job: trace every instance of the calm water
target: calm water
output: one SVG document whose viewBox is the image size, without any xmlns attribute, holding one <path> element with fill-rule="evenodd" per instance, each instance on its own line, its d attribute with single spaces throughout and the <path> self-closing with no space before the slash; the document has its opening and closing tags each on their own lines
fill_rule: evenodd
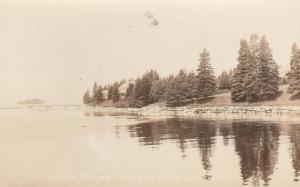
<svg viewBox="0 0 300 187">
<path fill-rule="evenodd" d="M 46 186 L 57 187 L 106 186 L 110 187 L 125 186 L 131 187 L 150 186 L 160 187 L 171 186 L 264 186 L 299 186 L 300 170 L 300 122 L 284 120 L 280 118 L 268 117 L 268 120 L 251 120 L 243 118 L 239 119 L 212 118 L 153 118 L 137 116 L 110 116 L 84 112 L 80 110 L 33 110 L 25 109 L 17 110 L 13 109 L 7 110 L 1 109 L 0 115 L 0 187 L 37 187 Z"/>
</svg>

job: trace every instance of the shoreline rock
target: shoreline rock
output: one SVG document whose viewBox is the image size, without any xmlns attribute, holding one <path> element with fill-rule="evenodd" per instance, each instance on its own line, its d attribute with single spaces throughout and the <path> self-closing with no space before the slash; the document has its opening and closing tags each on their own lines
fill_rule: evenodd
<svg viewBox="0 0 300 187">
<path fill-rule="evenodd" d="M 87 106 L 87 110 L 92 110 L 96 112 L 111 113 L 129 113 L 145 115 L 189 115 L 210 114 L 221 114 L 219 113 L 228 114 L 238 114 L 261 113 L 272 114 L 276 113 L 277 114 L 281 114 L 295 112 L 300 112 L 300 106 L 246 106 L 240 107 L 242 106 L 227 106 L 217 107 L 219 106 L 211 107 L 172 107 L 152 106 L 150 107 L 148 106 L 140 108 L 125 108 L 103 107 L 95 107 Z"/>
</svg>

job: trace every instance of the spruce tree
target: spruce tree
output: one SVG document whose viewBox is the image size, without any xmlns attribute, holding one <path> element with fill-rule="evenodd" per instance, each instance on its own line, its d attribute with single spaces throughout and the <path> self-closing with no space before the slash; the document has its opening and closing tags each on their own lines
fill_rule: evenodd
<svg viewBox="0 0 300 187">
<path fill-rule="evenodd" d="M 273 59 L 272 52 L 272 51 L 269 46 L 269 44 L 265 36 L 262 36 L 262 37 L 259 44 L 259 50 L 257 56 L 257 68 L 256 85 L 257 89 L 256 90 L 258 98 L 261 101 L 271 99 L 277 96 L 279 92 L 279 75 L 278 66 Z"/>
<path fill-rule="evenodd" d="M 189 97 L 189 91 L 190 91 L 188 86 L 188 76 L 185 70 L 181 69 L 175 79 L 176 83 L 176 89 L 178 93 L 179 97 L 179 104 L 184 104 Z"/>
<path fill-rule="evenodd" d="M 233 69 L 231 69 L 229 70 L 229 74 L 230 80 L 231 88 L 232 90 L 232 84 L 233 76 L 234 72 L 233 74 Z"/>
<path fill-rule="evenodd" d="M 296 94 L 299 94 L 300 90 L 300 49 L 298 49 L 296 55 L 296 60 L 294 73 L 295 85 L 294 91 L 295 89 Z"/>
<path fill-rule="evenodd" d="M 149 104 L 155 102 L 151 96 L 151 89 L 153 82 L 159 80 L 159 74 L 154 70 L 150 70 L 143 74 L 142 78 L 140 78 L 136 79 L 135 90 L 134 99 L 135 97 L 135 104 L 137 107 L 141 107 Z"/>
<path fill-rule="evenodd" d="M 197 83 L 196 74 L 195 75 L 194 71 L 193 71 L 189 73 L 187 77 L 187 84 L 188 90 L 188 94 L 187 98 L 189 99 L 193 99 L 195 98 L 197 94 L 197 90 L 196 83 Z"/>
<path fill-rule="evenodd" d="M 84 93 L 83 100 L 84 105 L 85 104 L 89 104 L 91 102 L 91 98 L 89 90 L 88 90 Z"/>
<path fill-rule="evenodd" d="M 172 81 L 169 87 L 168 86 L 167 100 L 167 104 L 170 106 L 178 106 L 182 105 L 186 103 L 189 96 L 189 92 L 188 77 L 185 71 L 181 69 L 178 74 Z"/>
<path fill-rule="evenodd" d="M 95 104 L 98 104 L 104 101 L 104 99 L 103 88 L 101 86 L 97 86 L 99 87 L 97 88 L 94 96 L 94 100 Z"/>
<path fill-rule="evenodd" d="M 290 70 L 288 74 L 289 84 L 289 85 L 288 89 L 289 93 L 294 93 L 299 91 L 300 90 L 299 67 L 300 61 L 299 50 L 296 43 L 295 42 L 292 46 L 292 54 L 290 60 Z M 298 71 L 298 75 L 297 73 Z"/>
<path fill-rule="evenodd" d="M 161 79 L 153 81 L 150 92 L 150 99 L 154 102 L 163 101 L 165 99 L 164 95 L 165 97 L 166 87 L 166 81 L 168 80 L 164 79 Z"/>
<path fill-rule="evenodd" d="M 126 99 L 129 98 L 129 97 L 134 95 L 134 84 L 132 83 L 130 83 L 126 91 L 125 97 Z"/>
<path fill-rule="evenodd" d="M 91 98 L 93 103 L 96 103 L 96 96 L 98 87 L 97 82 L 95 82 L 93 87 L 92 98 Z"/>
<path fill-rule="evenodd" d="M 252 102 L 256 101 L 258 99 L 257 92 L 256 84 L 257 66 L 259 46 L 259 38 L 257 34 L 252 34 L 250 37 L 249 47 L 250 49 L 250 54 L 248 64 L 248 70 L 247 74 L 245 78 L 246 91 L 246 95 L 247 101 Z"/>
<path fill-rule="evenodd" d="M 134 103 L 135 97 L 134 99 L 135 91 L 135 85 L 134 83 L 130 83 L 126 91 L 126 93 L 125 97 L 126 101 L 130 107 L 134 107 Z"/>
<path fill-rule="evenodd" d="M 178 92 L 176 92 L 176 82 L 175 77 L 171 76 L 168 79 L 168 83 L 166 89 L 166 94 L 165 99 L 166 97 L 166 102 L 167 106 L 173 107 L 178 106 L 179 102 L 179 98 L 178 94 L 177 96 Z"/>
<path fill-rule="evenodd" d="M 112 93 L 111 98 L 113 102 L 115 102 L 119 101 L 120 97 L 119 88 L 119 84 L 116 82 L 115 82 L 112 87 Z"/>
<path fill-rule="evenodd" d="M 232 81 L 232 88 L 231 97 L 232 101 L 237 102 L 243 102 L 247 100 L 246 83 L 246 77 L 248 73 L 248 66 L 250 58 L 250 50 L 248 44 L 246 40 L 242 39 L 240 42 L 240 48 L 238 52 L 239 55 L 237 61 L 238 59 L 238 64 L 236 68 L 234 70 Z"/>
<path fill-rule="evenodd" d="M 209 52 L 205 49 L 200 53 L 200 57 L 199 61 L 200 61 L 197 71 L 198 72 L 196 80 L 196 84 L 197 96 L 203 97 L 207 97 L 216 93 L 217 84 L 215 75 L 214 74 L 213 67 L 212 69 L 210 62 L 209 64 L 210 58 Z"/>
<path fill-rule="evenodd" d="M 144 104 L 145 105 L 149 104 L 150 102 L 150 92 L 152 84 L 152 81 L 148 74 L 149 73 L 147 73 L 143 75 L 141 81 L 141 94 L 138 99 L 142 101 Z"/>
<path fill-rule="evenodd" d="M 155 70 L 151 70 L 149 71 L 148 71 L 142 76 L 141 83 L 142 86 L 141 89 L 142 94 L 140 95 L 139 100 L 140 100 L 145 104 L 143 105 L 147 105 L 154 102 L 151 98 L 150 95 L 151 88 L 154 81 L 159 80 L 159 75 Z"/>
<path fill-rule="evenodd" d="M 113 85 L 109 85 L 108 88 L 107 99 L 110 100 L 112 99 L 113 87 Z"/>
<path fill-rule="evenodd" d="M 228 71 L 223 71 L 219 77 L 218 78 L 218 89 L 220 90 L 227 89 L 225 90 L 230 90 L 231 88 L 231 78 L 229 73 L 226 72 Z"/>
<path fill-rule="evenodd" d="M 142 80 L 141 78 L 137 78 L 135 82 L 134 93 L 134 99 L 132 103 L 131 102 L 131 106 L 137 107 L 141 107 L 145 105 L 145 103 L 140 99 L 143 94 L 143 89 Z"/>
</svg>

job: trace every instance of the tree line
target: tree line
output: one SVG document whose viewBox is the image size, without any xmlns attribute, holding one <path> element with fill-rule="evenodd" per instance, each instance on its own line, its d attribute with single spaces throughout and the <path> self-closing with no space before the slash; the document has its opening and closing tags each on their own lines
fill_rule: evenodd
<svg viewBox="0 0 300 187">
<path fill-rule="evenodd" d="M 139 77 L 127 84 L 127 89 L 125 94 L 122 98 L 119 88 L 127 82 L 124 80 L 103 86 L 94 84 L 91 94 L 89 90 L 84 93 L 83 100 L 83 104 L 97 105 L 107 100 L 116 103 L 122 102 L 125 107 L 141 107 L 158 102 L 166 102 L 166 105 L 172 107 L 185 105 L 189 103 L 193 103 L 209 97 L 221 92 L 231 92 L 231 100 L 234 102 L 255 102 L 273 99 L 280 95 L 279 84 L 289 84 L 288 92 L 300 95 L 300 51 L 296 44 L 293 44 L 290 65 L 291 69 L 284 78 L 279 76 L 279 67 L 273 59 L 272 51 L 265 36 L 260 37 L 256 34 L 252 34 L 249 40 L 241 39 L 240 43 L 240 47 L 238 51 L 237 66 L 232 70 L 224 71 L 217 77 L 216 77 L 210 61 L 210 53 L 205 48 L 200 54 L 198 68 L 194 71 L 188 72 L 182 68 L 177 74 L 165 77 L 161 77 L 156 70 L 149 70 Z"/>
<path fill-rule="evenodd" d="M 225 71 L 217 78 L 215 77 L 213 69 L 210 63 L 210 54 L 205 48 L 200 54 L 198 69 L 195 71 L 188 72 L 182 69 L 175 75 L 170 75 L 162 79 L 156 70 L 150 70 L 143 74 L 142 76 L 135 79 L 134 83 L 130 83 L 126 91 L 125 100 L 129 107 L 142 107 L 156 102 L 165 101 L 168 106 L 180 106 L 196 100 L 199 98 L 206 97 L 213 95 L 217 92 L 217 85 L 223 89 L 230 89 L 231 75 Z M 107 100 L 111 100 L 117 103 L 120 99 L 120 94 L 118 89 L 124 82 L 122 82 L 115 82 L 114 84 L 105 86 L 105 87 L 99 86 L 95 83 L 93 88 L 93 92 L 91 94 L 88 89 L 84 95 L 83 100 L 85 104 L 98 104 L 105 101 L 103 91 L 108 90 Z"/>
</svg>

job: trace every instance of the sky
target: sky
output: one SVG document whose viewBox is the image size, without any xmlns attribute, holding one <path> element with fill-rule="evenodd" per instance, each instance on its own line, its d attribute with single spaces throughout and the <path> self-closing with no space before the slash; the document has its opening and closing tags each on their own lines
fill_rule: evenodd
<svg viewBox="0 0 300 187">
<path fill-rule="evenodd" d="M 275 61 L 281 66 L 280 71 L 283 75 L 288 70 L 292 43 L 296 42 L 300 44 L 300 0 L 294 0 L 25 0 L 0 0 L 0 105 L 14 104 L 21 100 L 36 98 L 44 99 L 48 104 L 82 104 L 82 95 L 87 89 L 91 89 L 95 81 L 102 85 L 123 79 L 133 78 L 140 75 L 148 69 L 156 69 L 163 76 L 176 73 L 182 68 L 188 71 L 195 70 L 198 64 L 199 54 L 205 47 L 210 53 L 212 65 L 217 75 L 224 70 L 233 69 L 237 63 L 237 54 L 240 39 L 249 39 L 250 34 L 266 35 L 272 49 Z"/>
</svg>

